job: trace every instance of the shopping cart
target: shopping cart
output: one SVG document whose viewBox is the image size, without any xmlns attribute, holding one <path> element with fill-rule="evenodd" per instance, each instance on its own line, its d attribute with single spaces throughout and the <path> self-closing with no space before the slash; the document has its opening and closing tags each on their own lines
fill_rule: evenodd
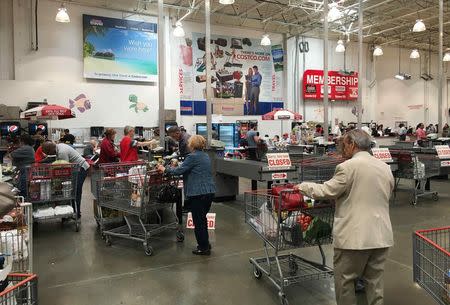
<svg viewBox="0 0 450 305">
<path fill-rule="evenodd" d="M 32 213 L 32 208 L 31 203 L 25 203 L 23 197 L 17 197 L 17 206 L 10 211 L 3 219 L 0 223 L 0 253 L 7 256 L 7 260 L 12 260 L 12 272 L 32 272 L 33 262 L 33 235 L 32 230 L 33 226 Z"/>
<path fill-rule="evenodd" d="M 31 305 L 38 304 L 38 279 L 36 274 L 30 274 L 12 273 L 7 276 L 6 280 L 9 284 L 0 294 L 0 305 Z"/>
<path fill-rule="evenodd" d="M 308 154 L 302 154 L 297 156 L 292 162 L 292 164 L 297 166 L 299 170 L 299 181 L 306 181 L 323 182 L 332 178 L 335 172 L 336 166 L 341 163 L 345 160 L 337 154 L 324 155 Z"/>
<path fill-rule="evenodd" d="M 436 229 L 416 231 L 413 235 L 413 273 L 414 281 L 427 291 L 434 299 L 438 304 L 445 305 L 450 305 L 450 227 L 445 227 Z"/>
<path fill-rule="evenodd" d="M 177 199 L 175 197 L 179 192 L 177 191 L 178 179 L 167 177 L 155 170 L 147 170 L 147 166 L 136 166 L 131 168 L 128 175 L 113 177 L 105 177 L 98 181 L 98 207 L 111 209 L 124 213 L 125 225 L 103 230 L 103 237 L 107 245 L 111 245 L 113 237 L 123 238 L 138 241 L 143 243 L 145 254 L 151 256 L 154 251 L 149 242 L 152 237 L 165 231 L 172 229 L 176 230 L 176 239 L 180 242 L 184 241 L 184 233 L 181 227 L 178 223 L 178 219 L 173 209 Z M 169 207 L 173 221 L 167 223 L 163 223 L 162 218 L 162 210 Z M 156 221 L 151 221 L 152 216 L 156 217 Z"/>
<path fill-rule="evenodd" d="M 426 190 L 426 186 L 427 180 L 440 174 L 440 170 L 441 162 L 437 155 L 433 154 L 419 153 L 407 150 L 398 150 L 394 149 L 390 151 L 392 157 L 397 160 L 398 165 L 398 169 L 395 173 L 395 179 L 396 177 L 394 192 L 394 202 L 396 198 L 396 194 L 400 180 L 401 179 L 411 179 L 415 180 L 414 186 L 412 188 L 412 195 L 411 204 L 416 205 L 419 197 L 431 195 L 431 198 L 436 201 L 439 200 L 438 193 L 434 191 Z"/>
<path fill-rule="evenodd" d="M 91 192 L 95 198 L 93 203 L 94 207 L 94 217 L 97 223 L 100 234 L 103 234 L 104 229 L 112 225 L 122 223 L 123 219 L 123 215 L 122 215 L 117 211 L 105 208 L 101 208 L 98 204 L 97 200 L 98 198 L 98 181 L 107 178 L 122 176 L 127 175 L 130 169 L 137 166 L 142 166 L 146 164 L 144 161 L 137 161 L 135 162 L 123 162 L 111 163 L 99 164 L 93 171 L 91 177 Z"/>
<path fill-rule="evenodd" d="M 245 220 L 264 242 L 265 257 L 255 258 L 250 258 L 250 262 L 253 266 L 254 277 L 260 279 L 264 273 L 279 291 L 281 305 L 289 304 L 284 291 L 287 286 L 307 280 L 328 278 L 333 275 L 332 269 L 328 267 L 322 245 L 332 243 L 332 232 L 334 212 L 334 205 L 330 202 L 316 202 L 308 207 L 301 205 L 296 209 L 286 208 L 285 200 L 294 194 L 292 190 L 283 190 L 277 195 L 273 194 L 272 190 L 245 192 Z M 312 246 L 318 246 L 321 257 L 321 262 L 314 262 L 303 258 L 291 252 L 287 253 L 283 251 Z M 309 221 L 304 218 L 309 217 Z M 307 225 L 308 221 L 312 223 Z"/>
<path fill-rule="evenodd" d="M 27 176 L 28 188 L 27 196 L 26 200 L 32 203 L 33 207 L 33 218 L 35 222 L 59 219 L 63 222 L 69 220 L 73 220 L 76 232 L 79 232 L 80 222 L 77 216 L 76 206 L 75 202 L 76 198 L 77 183 L 80 166 L 75 164 L 63 163 L 65 164 L 36 164 L 31 166 L 28 170 Z"/>
</svg>

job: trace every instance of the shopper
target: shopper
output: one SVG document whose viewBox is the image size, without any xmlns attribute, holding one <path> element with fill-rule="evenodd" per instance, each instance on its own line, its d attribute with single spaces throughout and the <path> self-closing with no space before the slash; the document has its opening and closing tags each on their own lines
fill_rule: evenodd
<svg viewBox="0 0 450 305">
<path fill-rule="evenodd" d="M 124 136 L 120 143 L 120 156 L 121 162 L 133 162 L 138 160 L 138 147 L 150 146 L 154 142 L 150 141 L 146 141 L 140 142 L 134 139 L 135 132 L 135 128 L 131 126 L 127 125 L 124 129 Z"/>
<path fill-rule="evenodd" d="M 188 141 L 191 136 L 191 135 L 186 132 L 185 130 L 183 131 L 180 127 L 174 126 L 173 126 L 168 129 L 168 135 L 174 140 L 178 142 L 178 147 L 179 155 L 182 157 L 186 157 L 189 152 Z"/>
<path fill-rule="evenodd" d="M 296 186 L 302 193 L 315 199 L 336 199 L 336 207 L 333 232 L 335 289 L 337 305 L 356 305 L 355 286 L 355 280 L 361 276 L 366 282 L 366 296 L 370 305 L 383 305 L 383 280 L 384 266 L 387 259 L 389 247 L 393 246 L 393 234 L 389 214 L 389 200 L 394 187 L 394 179 L 389 166 L 370 155 L 371 140 L 369 135 L 361 130 L 353 130 L 343 136 L 342 146 L 343 157 L 349 160 L 338 165 L 333 178 L 323 184 L 310 183 L 306 182 Z"/>
<path fill-rule="evenodd" d="M 44 131 L 42 128 L 37 128 L 36 133 L 36 134 L 32 136 L 32 137 L 34 141 L 34 147 L 33 147 L 35 151 L 38 149 L 45 140 Z"/>
<path fill-rule="evenodd" d="M 206 146 L 206 141 L 201 135 L 193 135 L 188 142 L 188 147 L 191 152 L 180 166 L 174 168 L 159 166 L 160 171 L 175 175 L 183 175 L 185 196 L 189 202 L 195 229 L 195 234 L 198 245 L 196 249 L 191 252 L 196 255 L 210 255 L 211 251 L 211 247 L 209 240 L 206 216 L 210 209 L 213 198 L 216 190 L 214 180 L 211 171 L 211 162 L 209 156 L 203 151 Z"/>
<path fill-rule="evenodd" d="M 449 135 L 449 127 L 448 123 L 446 123 L 443 128 L 442 135 L 442 137 L 448 137 Z"/>
<path fill-rule="evenodd" d="M 314 136 L 317 137 L 323 136 L 324 132 L 323 127 L 319 124 L 318 124 L 314 127 L 316 128 L 315 131 Z"/>
<path fill-rule="evenodd" d="M 262 78 L 261 73 L 260 75 L 257 65 L 253 66 L 253 74 L 251 78 L 251 91 L 250 98 L 251 110 L 252 110 L 250 114 L 257 115 L 259 111 L 259 103 L 260 87 L 262 82 Z"/>
<path fill-rule="evenodd" d="M 248 159 L 253 160 L 257 160 L 257 152 L 256 154 L 257 148 L 257 143 L 259 143 L 259 134 L 257 131 L 257 125 L 255 124 L 251 124 L 250 126 L 250 130 L 248 131 L 246 135 L 246 139 L 248 146 Z"/>
<path fill-rule="evenodd" d="M 114 143 L 116 132 L 115 130 L 111 128 L 107 128 L 104 134 L 105 135 L 100 145 L 99 164 L 105 163 L 109 163 L 118 162 L 119 160 L 120 155 L 114 144 Z"/>
<path fill-rule="evenodd" d="M 81 210 L 80 212 L 81 205 L 83 185 L 88 172 L 90 166 L 80 153 L 77 152 L 74 148 L 69 145 L 62 143 L 56 144 L 50 141 L 42 143 L 42 151 L 48 156 L 56 156 L 56 160 L 62 160 L 81 166 L 78 174 L 76 190 L 76 198 L 75 203 L 77 204 L 73 207 L 77 214 L 78 220 L 81 216 Z"/>
<path fill-rule="evenodd" d="M 61 137 L 60 142 L 60 143 L 64 143 L 69 145 L 73 145 L 75 142 L 75 136 L 71 134 L 69 129 L 65 129 L 64 131 L 64 135 Z"/>
<path fill-rule="evenodd" d="M 88 145 L 84 148 L 83 153 L 83 157 L 88 158 L 92 158 L 96 153 L 97 147 L 98 149 L 98 144 L 96 140 L 92 139 L 91 139 Z"/>
<path fill-rule="evenodd" d="M 405 124 L 401 123 L 399 125 L 399 129 L 398 134 L 400 142 L 401 141 L 405 141 L 406 139 L 407 130 L 405 126 Z"/>
<path fill-rule="evenodd" d="M 427 137 L 426 133 L 424 129 L 424 125 L 423 123 L 419 123 L 416 128 L 416 130 L 417 144 L 422 147 L 423 145 L 424 147 L 424 142 L 427 138 Z"/>
<path fill-rule="evenodd" d="M 12 163 L 19 171 L 18 187 L 21 196 L 26 196 L 27 192 L 27 168 L 35 162 L 34 149 L 33 150 L 34 141 L 31 136 L 25 134 L 20 136 L 20 143 L 18 148 L 11 152 Z"/>
<path fill-rule="evenodd" d="M 291 141 L 290 137 L 288 133 L 284 133 L 282 136 L 282 138 L 281 142 L 286 144 L 290 144 L 291 142 Z"/>
<path fill-rule="evenodd" d="M 245 96 L 246 98 L 245 102 L 246 108 L 246 113 L 244 114 L 250 115 L 255 111 L 256 113 L 256 108 L 254 109 L 252 108 L 251 97 L 251 82 L 253 75 L 253 70 L 250 66 L 248 69 L 248 73 L 245 76 L 245 82 L 246 92 Z"/>
</svg>

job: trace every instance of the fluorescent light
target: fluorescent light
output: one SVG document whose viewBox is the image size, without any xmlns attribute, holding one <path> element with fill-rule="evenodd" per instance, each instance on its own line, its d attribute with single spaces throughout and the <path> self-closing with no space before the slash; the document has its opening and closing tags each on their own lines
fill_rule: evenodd
<svg viewBox="0 0 450 305">
<path fill-rule="evenodd" d="M 339 10 L 338 5 L 337 3 L 332 3 L 329 5 L 330 9 L 328 13 L 327 18 L 329 22 L 333 22 L 343 17 L 343 13 Z"/>
<path fill-rule="evenodd" d="M 174 37 L 178 37 L 180 38 L 185 36 L 185 32 L 180 21 L 177 21 L 176 24 L 176 26 L 173 32 Z"/>
<path fill-rule="evenodd" d="M 68 23 L 70 22 L 70 18 L 68 14 L 67 10 L 62 3 L 60 9 L 59 7 L 55 19 L 56 22 L 64 23 Z"/>
<path fill-rule="evenodd" d="M 396 79 L 400 80 L 404 80 L 405 79 L 403 75 L 399 73 L 400 74 L 396 74 L 395 77 Z"/>
<path fill-rule="evenodd" d="M 345 52 L 345 46 L 342 40 L 338 40 L 337 45 L 335 51 L 339 53 Z"/>
<path fill-rule="evenodd" d="M 227 5 L 234 4 L 235 0 L 219 0 L 219 3 L 225 5 Z"/>
<path fill-rule="evenodd" d="M 424 23 L 423 24 L 423 20 L 419 19 L 418 19 L 413 27 L 413 32 L 422 32 L 426 30 L 426 27 Z"/>
<path fill-rule="evenodd" d="M 445 51 L 444 58 L 443 56 L 443 61 L 447 61 L 446 62 L 450 61 L 450 48 L 447 48 Z"/>
<path fill-rule="evenodd" d="M 383 51 L 381 47 L 379 46 L 375 46 L 373 53 L 373 56 L 381 56 L 383 55 Z"/>
<path fill-rule="evenodd" d="M 394 76 L 396 79 L 401 80 L 409 80 L 411 79 L 411 75 L 401 72 L 400 72 Z"/>
<path fill-rule="evenodd" d="M 267 34 L 263 35 L 263 36 L 260 43 L 263 46 L 269 46 L 271 45 L 271 41 L 268 35 Z"/>
<path fill-rule="evenodd" d="M 418 50 L 417 49 L 413 49 L 410 54 L 410 58 L 412 59 L 416 59 L 420 57 L 420 54 Z"/>
</svg>

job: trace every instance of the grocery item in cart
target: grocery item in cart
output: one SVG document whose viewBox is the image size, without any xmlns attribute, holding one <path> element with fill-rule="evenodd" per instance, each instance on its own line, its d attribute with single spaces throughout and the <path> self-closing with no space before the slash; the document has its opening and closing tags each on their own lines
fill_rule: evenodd
<svg viewBox="0 0 450 305">
<path fill-rule="evenodd" d="M 288 211 L 292 211 L 297 210 L 302 207 L 303 208 L 307 207 L 303 195 L 298 192 L 294 192 L 293 189 L 294 185 L 292 184 L 281 186 L 272 186 L 272 195 L 277 196 L 281 195 L 282 201 L 282 210 Z M 275 200 L 275 209 L 278 209 L 279 200 Z M 288 190 L 290 192 L 282 192 Z"/>
</svg>

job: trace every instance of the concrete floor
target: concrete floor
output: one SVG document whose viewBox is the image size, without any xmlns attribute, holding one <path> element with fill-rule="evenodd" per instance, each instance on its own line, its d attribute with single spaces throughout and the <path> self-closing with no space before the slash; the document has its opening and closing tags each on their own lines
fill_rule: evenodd
<svg viewBox="0 0 450 305">
<path fill-rule="evenodd" d="M 39 276 L 39 294 L 40 304 L 51 305 L 96 305 L 143 304 L 172 305 L 176 304 L 191 305 L 205 304 L 214 305 L 249 304 L 268 305 L 279 304 L 276 290 L 264 276 L 259 280 L 254 279 L 248 258 L 262 255 L 262 243 L 254 232 L 245 224 L 242 199 L 232 203 L 214 203 L 212 211 L 217 213 L 217 226 L 211 237 L 213 252 L 210 257 L 196 257 L 190 253 L 196 243 L 192 231 L 187 229 L 185 243 L 176 243 L 173 232 L 169 232 L 153 243 L 155 254 L 151 258 L 145 255 L 141 244 L 115 239 L 111 247 L 107 247 L 99 235 L 92 214 L 92 197 L 90 193 L 90 183 L 86 180 L 83 201 L 82 230 L 76 234 L 70 224 L 62 227 L 60 223 L 39 224 L 35 231 L 35 269 Z M 440 192 L 440 200 L 436 202 L 423 198 L 415 208 L 409 205 L 409 195 L 405 192 L 400 192 L 397 202 L 391 209 L 396 245 L 391 251 L 385 274 L 385 305 L 433 305 L 433 300 L 412 282 L 412 248 L 411 235 L 414 230 L 448 225 L 450 221 L 450 194 L 448 181 L 433 181 L 432 187 Z M 289 304 L 316 305 L 328 305 L 335 304 L 332 279 L 308 282 L 287 289 Z M 315 248 L 296 251 L 308 258 L 317 259 L 319 254 Z M 328 246 L 325 251 L 331 264 L 332 249 Z M 241 189 L 248 189 L 248 181 L 241 181 Z M 360 304 L 365 304 L 362 294 Z"/>
</svg>

